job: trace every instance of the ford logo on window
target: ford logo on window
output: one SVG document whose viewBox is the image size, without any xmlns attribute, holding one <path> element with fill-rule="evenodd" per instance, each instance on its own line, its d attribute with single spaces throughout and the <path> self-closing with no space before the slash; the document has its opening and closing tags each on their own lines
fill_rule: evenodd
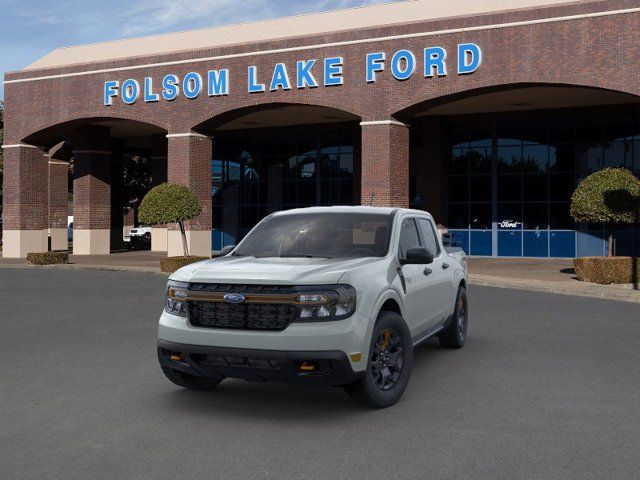
<svg viewBox="0 0 640 480">
<path fill-rule="evenodd" d="M 228 293 L 230 294 L 225 294 L 223 298 L 225 302 L 230 303 L 236 304 L 241 303 L 245 301 L 245 296 L 241 295 L 242 294 Z"/>
</svg>

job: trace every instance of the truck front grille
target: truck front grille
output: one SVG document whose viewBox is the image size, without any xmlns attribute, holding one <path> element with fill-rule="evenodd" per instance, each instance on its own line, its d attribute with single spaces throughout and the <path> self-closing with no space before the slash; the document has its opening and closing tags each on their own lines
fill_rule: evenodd
<svg viewBox="0 0 640 480">
<path fill-rule="evenodd" d="M 296 305 L 285 303 L 260 303 L 256 302 L 238 303 L 227 303 L 219 301 L 191 300 L 187 302 L 187 313 L 190 324 L 197 327 L 257 330 L 282 330 L 286 328 L 293 318 L 296 309 Z M 225 293 L 255 294 L 284 295 L 289 295 L 294 291 L 292 287 L 280 286 L 201 284 L 189 284 L 189 292 L 214 293 L 218 294 Z"/>
</svg>

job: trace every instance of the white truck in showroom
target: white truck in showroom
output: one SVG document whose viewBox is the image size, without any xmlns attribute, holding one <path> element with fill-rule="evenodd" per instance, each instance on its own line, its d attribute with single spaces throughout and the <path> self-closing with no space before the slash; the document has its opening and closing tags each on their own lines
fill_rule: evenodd
<svg viewBox="0 0 640 480">
<path fill-rule="evenodd" d="M 459 348 L 464 345 L 468 322 L 466 257 L 460 249 L 444 249 L 431 215 L 423 211 L 397 208 L 359 207 L 312 207 L 275 213 L 266 217 L 237 245 L 218 258 L 185 266 L 172 274 L 167 285 L 165 307 L 159 321 L 158 356 L 163 372 L 173 383 L 188 389 L 211 389 L 227 377 L 259 382 L 276 381 L 302 385 L 342 385 L 350 396 L 367 405 L 380 408 L 392 405 L 399 399 L 408 384 L 413 362 L 413 349 L 426 339 L 436 336 L 445 348 Z"/>
</svg>

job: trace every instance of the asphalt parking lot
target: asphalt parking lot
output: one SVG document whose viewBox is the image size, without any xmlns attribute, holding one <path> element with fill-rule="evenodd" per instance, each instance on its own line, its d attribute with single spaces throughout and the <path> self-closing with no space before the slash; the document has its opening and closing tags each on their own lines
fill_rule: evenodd
<svg viewBox="0 0 640 480">
<path fill-rule="evenodd" d="M 228 380 L 209 393 L 182 391 L 165 380 L 157 365 L 155 350 L 155 323 L 163 304 L 163 276 L 103 271 L 39 269 L 0 269 L 0 320 L 3 367 L 0 371 L 0 479 L 13 479 L 289 479 L 601 479 L 639 479 L 638 448 L 640 444 L 640 315 L 636 304 L 481 287 L 470 288 L 471 320 L 467 347 L 460 351 L 443 350 L 435 342 L 418 348 L 412 378 L 403 399 L 391 409 L 376 411 L 359 408 L 338 388 L 302 388 Z"/>
</svg>

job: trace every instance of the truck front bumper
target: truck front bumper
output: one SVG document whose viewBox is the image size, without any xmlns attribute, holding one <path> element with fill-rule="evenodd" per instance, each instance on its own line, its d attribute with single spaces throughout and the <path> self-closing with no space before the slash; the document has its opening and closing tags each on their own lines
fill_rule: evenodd
<svg viewBox="0 0 640 480">
<path fill-rule="evenodd" d="M 162 367 L 174 369 L 197 377 L 214 378 L 238 378 L 256 382 L 272 381 L 300 385 L 331 386 L 351 383 L 362 376 L 364 372 L 354 372 L 346 353 L 339 351 L 288 351 L 248 349 L 194 345 L 158 340 L 158 358 Z"/>
</svg>

